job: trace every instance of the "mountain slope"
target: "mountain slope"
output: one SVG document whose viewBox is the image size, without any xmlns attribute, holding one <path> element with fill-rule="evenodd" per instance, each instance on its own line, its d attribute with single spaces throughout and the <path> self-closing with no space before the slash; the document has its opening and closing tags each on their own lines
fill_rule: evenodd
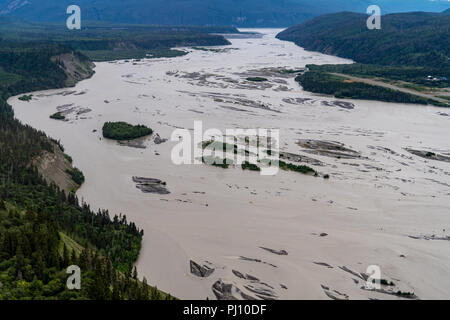
<svg viewBox="0 0 450 320">
<path fill-rule="evenodd" d="M 76 173 L 78 178 L 74 179 L 74 171 L 69 156 L 65 156 L 63 147 L 43 133 L 23 124 L 14 118 L 14 112 L 6 100 L 12 95 L 38 90 L 64 87 L 92 75 L 91 64 L 89 60 L 69 47 L 57 44 L 30 42 L 8 42 L 0 41 L 0 281 L 0 300 L 33 299 L 56 299 L 60 300 L 79 299 L 128 299 L 132 300 L 165 299 L 170 297 L 154 288 L 147 286 L 145 279 L 141 283 L 132 267 L 139 256 L 143 233 L 134 223 L 128 221 L 125 215 L 111 217 L 107 210 L 92 211 L 86 203 L 81 203 L 73 193 L 74 183 L 70 188 L 56 171 L 68 172 L 75 183 L 80 184 L 80 172 Z M 69 290 L 65 285 L 68 275 L 65 269 L 70 265 L 78 265 L 81 269 L 82 290 Z M 25 103 L 34 96 L 26 95 L 21 100 Z M 59 188 L 72 189 L 67 192 Z M 59 166 L 56 162 L 66 161 Z"/>
<path fill-rule="evenodd" d="M 75 3 L 80 6 L 82 13 L 82 19 L 87 20 L 127 23 L 176 25 L 233 25 L 241 27 L 284 27 L 292 25 L 322 14 L 347 10 L 359 12 L 364 12 L 370 4 L 379 4 L 384 12 L 396 12 L 414 10 L 441 11 L 449 7 L 448 1 L 440 0 L 433 1 L 423 0 L 281 0 L 94 0 L 79 0 Z M 0 15 L 12 16 L 34 21 L 57 21 L 63 24 L 67 18 L 66 9 L 74 1 L 66 0 L 42 0 L 38 1 L 20 0 L 0 0 Z"/>
<path fill-rule="evenodd" d="M 369 64 L 423 66 L 441 68 L 439 69 L 450 68 L 450 15 L 434 13 L 416 12 L 386 15 L 382 17 L 382 30 L 369 30 L 366 26 L 367 15 L 357 13 L 344 12 L 319 17 L 283 31 L 277 37 L 282 40 L 292 41 L 308 50 L 319 51 L 325 53 L 352 59 L 357 62 Z"/>
<path fill-rule="evenodd" d="M 55 23 L 27 22 L 21 21 L 15 18 L 5 17 L 0 17 L 0 49 L 4 46 L 8 47 L 11 43 L 24 42 L 51 42 L 67 46 L 80 51 L 93 61 L 104 61 L 121 59 L 142 58 L 150 56 L 155 57 L 169 57 L 183 55 L 183 51 L 170 49 L 175 47 L 227 45 L 231 43 L 221 35 L 208 33 L 237 33 L 238 29 L 231 27 L 210 27 L 202 26 L 188 27 L 114 24 L 100 22 L 83 23 L 82 30 L 70 31 L 63 25 Z M 68 66 L 67 70 L 78 72 L 78 67 L 71 68 Z M 71 56 L 67 56 L 61 62 L 69 62 Z"/>
</svg>

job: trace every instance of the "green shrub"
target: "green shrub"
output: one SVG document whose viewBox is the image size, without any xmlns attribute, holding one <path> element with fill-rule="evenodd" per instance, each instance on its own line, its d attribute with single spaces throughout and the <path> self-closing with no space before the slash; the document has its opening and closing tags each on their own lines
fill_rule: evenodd
<svg viewBox="0 0 450 320">
<path fill-rule="evenodd" d="M 206 164 L 209 164 L 213 166 L 220 167 L 224 169 L 228 169 L 229 167 L 233 162 L 231 159 L 222 159 L 218 157 L 206 156 L 207 157 L 202 157 L 202 162 Z"/>
<path fill-rule="evenodd" d="M 63 154 L 65 158 L 68 162 L 72 164 L 73 162 L 73 161 L 72 157 L 64 153 L 65 154 Z"/>
<path fill-rule="evenodd" d="M 52 119 L 59 120 L 65 120 L 65 116 L 60 113 L 62 112 L 57 112 L 53 114 L 49 117 Z"/>
<path fill-rule="evenodd" d="M 389 281 L 385 279 L 381 279 L 380 282 L 381 285 L 388 286 L 395 286 L 395 284 L 391 281 Z"/>
<path fill-rule="evenodd" d="M 395 293 L 399 296 L 408 297 L 413 297 L 414 295 L 414 293 L 412 292 L 406 292 L 398 291 Z"/>
<path fill-rule="evenodd" d="M 260 167 L 257 166 L 257 165 L 250 163 L 246 161 L 241 165 L 241 166 L 243 170 L 260 171 L 261 171 Z"/>
<path fill-rule="evenodd" d="M 256 82 L 265 82 L 269 80 L 267 78 L 259 77 L 250 77 L 246 78 L 247 81 Z"/>
<path fill-rule="evenodd" d="M 18 98 L 18 99 L 22 101 L 26 101 L 27 102 L 32 100 L 32 96 L 34 95 L 29 94 L 31 95 L 24 95 Z"/>
<path fill-rule="evenodd" d="M 77 184 L 81 186 L 84 183 L 85 179 L 84 175 L 78 168 L 75 168 L 71 169 L 67 169 L 66 172 L 67 173 L 71 176 L 72 180 Z"/>
<path fill-rule="evenodd" d="M 280 160 L 279 163 L 280 170 L 281 169 L 287 171 L 291 171 L 298 172 L 304 174 L 312 174 L 317 175 L 317 172 L 312 168 L 308 166 L 302 165 L 295 165 L 290 163 L 286 163 L 286 162 Z"/>
</svg>

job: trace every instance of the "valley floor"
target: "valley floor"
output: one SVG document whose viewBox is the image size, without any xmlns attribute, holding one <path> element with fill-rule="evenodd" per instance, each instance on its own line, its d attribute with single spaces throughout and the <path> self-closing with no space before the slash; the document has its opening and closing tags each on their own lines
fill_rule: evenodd
<svg viewBox="0 0 450 320">
<path fill-rule="evenodd" d="M 337 64 L 351 61 L 304 50 L 292 44 L 274 39 L 278 30 L 261 30 L 265 37 L 252 39 L 232 39 L 232 45 L 215 51 L 188 49 L 189 54 L 182 57 L 135 61 L 98 62 L 94 77 L 77 84 L 75 88 L 36 92 L 28 103 L 13 96 L 9 101 L 19 119 L 61 141 L 76 166 L 84 172 L 87 181 L 76 194 L 95 208 L 109 208 L 112 213 L 123 213 L 145 231 L 143 246 L 137 266 L 140 275 L 146 277 L 151 284 L 182 299 L 212 299 L 228 294 L 224 284 L 231 284 L 233 289 L 229 294 L 237 298 L 298 299 L 400 299 L 396 292 L 411 293 L 419 299 L 444 299 L 450 295 L 449 277 L 450 265 L 450 167 L 449 112 L 446 108 L 356 100 L 339 100 L 303 91 L 287 69 L 298 69 L 310 64 Z M 314 159 L 316 164 L 308 164 L 321 173 L 331 175 L 329 180 L 285 171 L 271 177 L 237 168 L 224 169 L 203 165 L 174 165 L 171 160 L 171 151 L 176 142 L 155 143 L 156 132 L 162 138 L 169 138 L 176 128 L 192 129 L 196 120 L 203 120 L 203 128 L 280 128 L 281 151 Z M 144 143 L 145 148 L 134 148 L 103 139 L 101 129 L 105 121 L 121 121 L 146 125 L 154 130 L 155 135 Z M 133 176 L 162 179 L 171 194 L 165 195 L 144 193 L 137 189 Z M 380 266 L 382 278 L 395 284 L 377 292 L 365 290 L 366 274 L 371 265 Z M 320 146 L 325 141 L 336 141 L 351 150 L 349 157 L 307 148 L 307 141 Z M 191 273 L 191 261 L 214 270 L 209 276 L 203 278 Z M 63 112 L 67 121 L 52 120 L 48 117 L 56 112 Z M 248 77 L 265 77 L 267 82 L 247 82 Z"/>
<path fill-rule="evenodd" d="M 374 79 L 357 77 L 340 73 L 330 73 L 337 76 L 343 77 L 352 81 L 358 82 L 362 82 L 371 85 L 378 86 L 398 91 L 418 96 L 423 98 L 435 100 L 442 103 L 447 104 L 449 101 L 440 97 L 436 95 L 425 93 L 418 92 L 418 91 L 402 87 Z M 444 96 L 445 92 L 438 92 Z"/>
</svg>

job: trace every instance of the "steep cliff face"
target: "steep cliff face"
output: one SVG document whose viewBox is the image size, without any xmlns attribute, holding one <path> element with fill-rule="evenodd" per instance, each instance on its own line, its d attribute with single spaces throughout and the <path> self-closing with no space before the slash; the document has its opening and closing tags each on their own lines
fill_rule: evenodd
<svg viewBox="0 0 450 320">
<path fill-rule="evenodd" d="M 48 183 L 54 182 L 58 187 L 67 193 L 76 191 L 80 186 L 74 181 L 69 173 L 74 169 L 71 163 L 58 146 L 54 145 L 53 153 L 44 151 L 38 156 L 34 159 L 32 163 L 38 170 L 41 175 L 46 179 Z"/>
<path fill-rule="evenodd" d="M 67 77 L 66 82 L 67 87 L 74 86 L 78 82 L 85 79 L 89 78 L 95 73 L 93 69 L 96 66 L 92 62 L 85 57 L 75 52 L 67 53 L 52 57 L 52 61 L 56 62 L 64 71 Z"/>
<path fill-rule="evenodd" d="M 66 155 L 57 144 L 52 142 L 53 148 L 53 152 L 43 151 L 40 155 L 33 159 L 32 164 L 37 168 L 39 172 L 49 183 L 53 182 L 61 189 L 67 193 L 76 191 L 80 186 L 74 179 L 72 174 L 76 169 L 72 165 L 70 157 Z M 68 53 L 64 53 L 53 57 L 50 59 L 57 64 L 65 73 L 67 77 L 65 84 L 68 87 L 75 86 L 77 82 L 91 77 L 94 73 L 93 68 L 96 66 L 91 61 L 82 55 L 76 52 L 72 52 Z"/>
</svg>

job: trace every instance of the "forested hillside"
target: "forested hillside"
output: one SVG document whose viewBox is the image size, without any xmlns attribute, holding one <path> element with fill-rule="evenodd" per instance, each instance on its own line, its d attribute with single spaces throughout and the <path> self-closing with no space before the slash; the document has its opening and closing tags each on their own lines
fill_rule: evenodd
<svg viewBox="0 0 450 320">
<path fill-rule="evenodd" d="M 344 11 L 365 12 L 368 5 L 377 4 L 381 6 L 383 13 L 413 11 L 442 11 L 448 7 L 448 0 L 294 0 L 95 0 L 79 0 L 74 3 L 81 7 L 82 16 L 85 21 L 102 21 L 126 23 L 176 25 L 232 25 L 240 27 L 287 27 L 323 14 Z M 64 24 L 67 17 L 66 8 L 75 2 L 67 0 L 42 0 L 38 1 L 18 0 L 0 0 L 0 15 L 11 16 L 33 21 L 52 21 Z"/>
<path fill-rule="evenodd" d="M 441 106 L 447 106 L 445 88 L 450 85 L 450 16 L 447 11 L 439 13 L 414 12 L 381 16 L 381 30 L 368 30 L 366 23 L 368 16 L 363 14 L 346 12 L 322 16 L 288 29 L 277 35 L 279 39 L 294 42 L 305 49 L 352 59 L 358 63 L 345 65 L 327 65 L 319 66 L 309 65 L 306 73 L 297 77 L 297 81 L 307 90 L 312 92 L 330 94 L 340 98 L 364 99 L 394 102 L 425 104 L 429 103 Z M 396 90 L 366 83 L 362 80 L 340 77 L 344 74 L 364 78 L 370 78 L 396 85 Z M 406 93 L 400 88 L 411 89 Z"/>
<path fill-rule="evenodd" d="M 43 151 L 53 152 L 55 147 L 64 150 L 59 143 L 50 139 L 43 133 L 22 124 L 14 118 L 13 109 L 5 102 L 9 96 L 33 90 L 65 87 L 68 76 L 55 57 L 64 54 L 71 54 L 81 61 L 87 61 L 86 57 L 63 45 L 28 43 L 8 43 L 2 42 L 0 50 L 0 255 L 0 299 L 164 299 L 170 297 L 138 280 L 133 265 L 139 254 L 143 232 L 123 215 L 111 217 L 108 211 L 93 212 L 86 203 L 80 203 L 75 194 L 62 192 L 54 183 L 48 183 L 31 163 Z M 65 271 L 67 266 L 74 264 L 80 266 L 82 271 L 82 289 L 70 291 L 65 286 L 68 275 Z"/>
<path fill-rule="evenodd" d="M 445 104 L 429 99 L 383 87 L 366 84 L 361 82 L 349 81 L 342 77 L 331 74 L 321 68 L 320 66 L 308 65 L 311 70 L 296 77 L 296 81 L 302 85 L 303 89 L 311 92 L 318 93 L 329 94 L 342 99 L 355 99 L 376 100 L 378 101 L 417 104 L 433 104 L 439 106 L 445 106 Z"/>
<path fill-rule="evenodd" d="M 70 47 L 75 50 L 81 51 L 92 60 L 105 60 L 143 58 L 149 55 L 153 57 L 170 57 L 183 54 L 183 51 L 171 50 L 172 47 L 226 45 L 231 44 L 223 36 L 211 33 L 238 33 L 239 31 L 232 27 L 172 27 L 141 25 L 114 25 L 103 23 L 96 23 L 84 24 L 82 30 L 68 30 L 64 24 L 48 24 L 24 22 L 9 18 L 0 18 L 0 40 L 4 44 L 0 47 L 12 47 L 14 43 L 33 42 L 50 42 Z"/>
<path fill-rule="evenodd" d="M 168 27 L 92 24 L 79 31 L 72 32 L 60 25 L 28 23 L 6 18 L 0 19 L 0 299 L 171 299 L 171 297 L 139 280 L 133 266 L 139 255 L 143 233 L 134 223 L 128 221 L 125 215 L 111 217 L 108 211 L 92 212 L 88 204 L 80 203 L 71 189 L 63 191 L 47 176 L 42 176 L 38 169 L 37 160 L 49 153 L 72 160 L 60 143 L 49 139 L 44 133 L 22 124 L 14 118 L 13 110 L 6 102 L 10 96 L 32 91 L 66 87 L 91 76 L 93 65 L 88 56 L 100 57 L 104 59 L 133 58 L 178 55 L 181 51 L 172 51 L 171 47 L 181 46 L 222 45 L 230 44 L 223 36 L 209 34 L 209 32 L 224 32 L 237 33 L 236 29 L 228 27 Z M 64 272 L 68 265 L 79 265 L 82 270 L 82 291 L 69 291 L 65 285 L 68 275 Z M 66 173 L 74 186 L 82 184 L 84 180 L 82 173 L 69 164 Z M 22 96 L 25 102 L 31 96 Z"/>
<path fill-rule="evenodd" d="M 444 13 L 440 14 L 435 13 L 415 12 L 400 14 L 394 14 L 382 16 L 382 30 L 369 30 L 366 25 L 367 15 L 347 12 L 343 12 L 319 17 L 281 32 L 277 37 L 282 40 L 292 41 L 308 50 L 317 51 L 324 53 L 352 59 L 360 63 L 386 65 L 419 66 L 450 69 L 450 15 Z"/>
</svg>

